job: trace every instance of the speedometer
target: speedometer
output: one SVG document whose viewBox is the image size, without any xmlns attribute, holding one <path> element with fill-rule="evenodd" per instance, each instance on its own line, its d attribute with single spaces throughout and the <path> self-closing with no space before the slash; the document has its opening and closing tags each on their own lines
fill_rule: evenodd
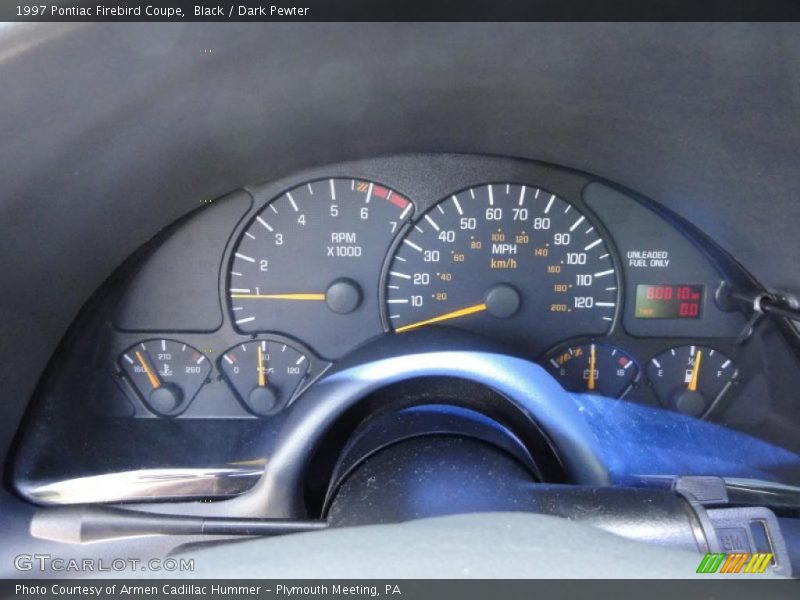
<svg viewBox="0 0 800 600">
<path fill-rule="evenodd" d="M 603 334 L 610 329 L 616 313 L 618 277 L 608 247 L 593 223 L 572 204 L 550 192 L 531 186 L 502 183 L 472 188 L 444 199 L 423 215 L 399 245 L 386 274 L 385 297 L 386 318 L 397 334 L 435 325 L 450 325 L 541 350 L 554 342 L 574 335 Z"/>
<path fill-rule="evenodd" d="M 393 190 L 374 182 L 352 179 L 332 178 L 306 183 L 289 190 L 269 202 L 249 221 L 233 249 L 227 282 L 227 290 L 233 324 L 241 333 L 280 332 L 304 341 L 325 358 L 337 358 L 360 343 L 385 332 L 381 317 L 378 283 L 384 260 L 393 239 L 413 213 L 413 205 L 407 198 Z"/>
</svg>

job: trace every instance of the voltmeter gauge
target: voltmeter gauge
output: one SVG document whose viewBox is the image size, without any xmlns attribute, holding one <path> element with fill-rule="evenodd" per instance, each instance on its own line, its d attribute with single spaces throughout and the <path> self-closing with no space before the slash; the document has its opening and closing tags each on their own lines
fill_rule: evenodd
<svg viewBox="0 0 800 600">
<path fill-rule="evenodd" d="M 151 339 L 139 343 L 122 353 L 119 363 L 126 377 L 149 408 L 160 415 L 174 415 L 182 411 L 194 397 L 205 382 L 211 370 L 210 363 L 203 354 L 196 349 L 181 342 L 165 339 Z"/>
<path fill-rule="evenodd" d="M 303 353 L 289 345 L 278 341 L 256 340 L 233 347 L 221 356 L 220 365 L 227 380 L 245 406 L 256 415 L 265 416 L 276 413 L 288 403 L 307 373 L 309 361 Z"/>
<path fill-rule="evenodd" d="M 632 357 L 620 349 L 609 345 L 592 343 L 568 347 L 555 351 L 547 357 L 545 365 L 548 370 L 561 384 L 566 389 L 573 392 L 591 393 L 613 398 L 622 398 L 639 378 L 640 370 L 638 365 Z"/>
<path fill-rule="evenodd" d="M 702 346 L 692 345 L 672 348 L 651 359 L 647 367 L 647 375 L 655 391 L 662 403 L 672 409 L 691 416 L 700 416 L 706 413 L 714 403 L 724 395 L 737 376 L 737 368 L 730 358 L 712 348 Z"/>
</svg>

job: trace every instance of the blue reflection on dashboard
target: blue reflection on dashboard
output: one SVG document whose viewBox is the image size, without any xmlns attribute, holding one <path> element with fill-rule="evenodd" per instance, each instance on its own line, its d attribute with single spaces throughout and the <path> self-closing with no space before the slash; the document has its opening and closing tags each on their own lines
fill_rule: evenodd
<svg viewBox="0 0 800 600">
<path fill-rule="evenodd" d="M 797 472 L 800 468 L 800 456 L 785 449 L 724 426 L 690 417 L 671 411 L 588 394 L 571 394 L 595 436 L 594 450 L 608 469 L 613 480 L 618 483 L 629 483 L 641 480 L 642 476 L 663 475 L 707 475 L 745 477 L 776 481 L 786 481 L 788 472 Z"/>
</svg>

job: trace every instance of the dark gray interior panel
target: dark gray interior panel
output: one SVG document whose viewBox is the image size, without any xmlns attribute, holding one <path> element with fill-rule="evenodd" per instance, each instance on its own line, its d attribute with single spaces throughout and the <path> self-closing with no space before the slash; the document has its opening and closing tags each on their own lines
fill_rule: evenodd
<svg viewBox="0 0 800 600">
<path fill-rule="evenodd" d="M 247 193 L 238 192 L 213 202 L 211 206 L 196 213 L 186 225 L 167 238 L 144 262 L 129 283 L 115 312 L 114 325 L 121 329 L 131 331 L 213 331 L 222 325 L 222 314 L 218 296 L 218 277 L 221 259 L 233 227 L 249 208 L 252 199 Z"/>
<path fill-rule="evenodd" d="M 167 226 L 205 206 L 194 218 L 202 220 L 221 210 L 231 228 L 173 242 L 187 253 L 175 263 L 151 263 L 132 284 L 131 303 L 116 324 L 121 329 L 186 329 L 180 339 L 198 348 L 226 316 L 218 298 L 219 277 L 177 291 L 158 323 L 144 327 L 149 291 L 206 242 L 204 263 L 218 275 L 222 250 L 251 199 L 242 191 L 222 205 L 206 204 L 244 185 L 284 181 L 325 165 L 412 153 L 464 153 L 538 160 L 544 177 L 561 177 L 549 165 L 560 165 L 636 190 L 701 230 L 765 288 L 800 293 L 800 202 L 796 201 L 800 183 L 800 24 L 448 23 L 316 23 L 14 24 L 0 25 L 0 288 L 0 458 L 6 466 L 30 399 L 75 318 L 120 265 Z M 719 422 L 749 436 L 794 449 L 797 443 L 797 362 L 782 334 L 770 323 L 736 358 L 743 374 L 760 372 L 740 386 L 730 406 L 720 406 Z M 32 540 L 27 527 L 31 509 L 10 491 L 9 476 L 0 492 L 0 562 L 8 573 L 13 550 L 52 552 L 55 546 Z M 231 461 L 254 458 L 261 423 L 238 404 L 228 410 L 209 395 L 223 380 L 213 380 L 187 415 L 248 417 L 227 426 Z M 431 157 L 423 183 L 399 160 L 393 182 L 400 192 L 429 205 L 457 179 L 477 182 L 482 176 L 468 160 L 450 179 L 437 181 L 438 159 Z M 180 455 L 190 419 L 149 420 L 122 430 L 130 448 L 149 443 L 153 455 Z M 219 432 L 198 418 L 191 436 L 191 467 L 206 467 L 209 440 Z M 123 548 L 146 555 L 179 543 L 169 538 Z M 631 341 L 644 357 L 664 351 L 657 340 Z M 75 454 L 60 451 L 64 461 L 80 461 L 81 431 L 73 429 Z M 727 334 L 742 322 L 739 314 L 719 315 Z M 85 556 L 122 551 L 112 545 L 81 548 Z M 221 350 L 244 340 L 227 332 Z M 636 408 L 646 415 L 648 389 L 638 388 L 644 400 Z M 510 165 L 502 175 L 513 180 L 518 172 Z M 116 385 L 107 372 L 101 385 Z M 109 464 L 123 460 L 107 452 Z"/>
</svg>

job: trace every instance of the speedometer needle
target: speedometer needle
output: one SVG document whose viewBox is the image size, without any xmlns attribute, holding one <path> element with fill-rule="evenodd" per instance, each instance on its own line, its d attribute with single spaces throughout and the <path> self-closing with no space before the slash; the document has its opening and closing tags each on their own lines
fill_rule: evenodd
<svg viewBox="0 0 800 600">
<path fill-rule="evenodd" d="M 487 305 L 484 303 L 475 305 L 450 312 L 431 318 L 406 325 L 395 329 L 395 333 L 401 333 L 410 330 L 429 325 L 473 314 L 487 310 Z"/>
<path fill-rule="evenodd" d="M 324 293 L 294 293 L 272 294 L 250 294 L 246 293 L 240 294 L 230 294 L 231 299 L 268 299 L 285 300 L 308 301 L 324 301 L 326 297 Z"/>
</svg>

